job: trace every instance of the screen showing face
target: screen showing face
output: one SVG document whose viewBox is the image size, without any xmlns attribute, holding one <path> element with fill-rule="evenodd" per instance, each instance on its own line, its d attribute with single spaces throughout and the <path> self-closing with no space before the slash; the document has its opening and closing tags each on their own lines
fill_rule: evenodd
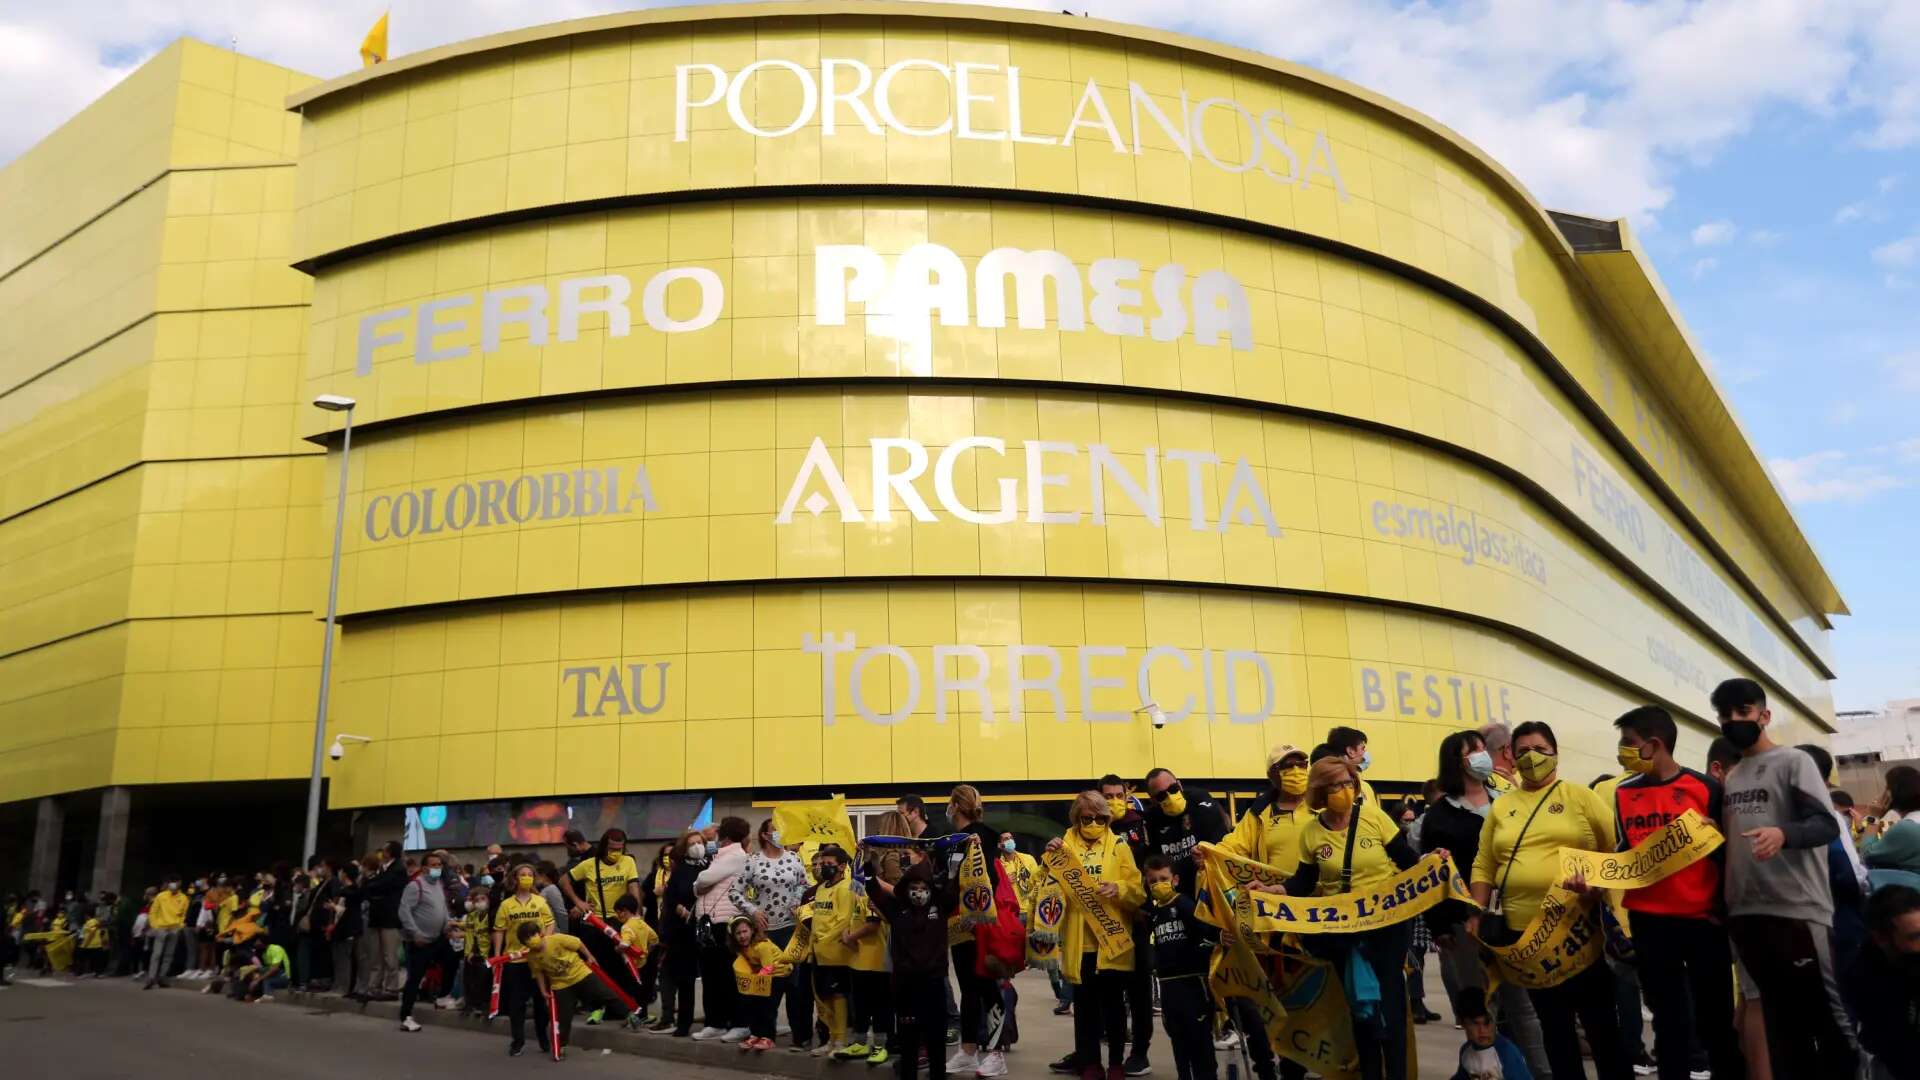
<svg viewBox="0 0 1920 1080">
<path fill-rule="evenodd" d="M 576 828 L 593 841 L 609 828 L 623 828 L 633 840 L 672 837 L 696 819 L 708 796 L 697 792 L 650 795 L 552 798 L 408 807 L 405 812 L 405 848 L 414 851 L 447 848 L 478 847 L 493 843 L 512 845 L 560 844 L 567 829 Z"/>
</svg>

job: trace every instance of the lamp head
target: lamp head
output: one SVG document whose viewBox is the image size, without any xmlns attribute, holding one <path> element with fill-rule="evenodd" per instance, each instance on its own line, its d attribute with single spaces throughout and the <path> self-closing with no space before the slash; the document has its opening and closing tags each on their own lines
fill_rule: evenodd
<svg viewBox="0 0 1920 1080">
<path fill-rule="evenodd" d="M 312 403 L 316 407 L 325 411 L 342 412 L 350 411 L 358 404 L 353 398 L 340 395 L 324 394 L 315 398 Z"/>
</svg>

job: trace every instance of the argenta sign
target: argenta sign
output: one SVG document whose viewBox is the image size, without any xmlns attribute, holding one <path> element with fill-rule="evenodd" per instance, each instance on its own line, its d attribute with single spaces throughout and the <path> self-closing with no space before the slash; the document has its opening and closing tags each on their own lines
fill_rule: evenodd
<svg viewBox="0 0 1920 1080">
<path fill-rule="evenodd" d="M 921 138 L 943 138 L 1070 147 L 1081 141 L 1106 146 L 1115 154 L 1141 155 L 1152 137 L 1190 161 L 1197 158 L 1229 174 L 1258 171 L 1277 183 L 1306 187 L 1318 178 L 1344 200 L 1349 196 L 1325 131 L 1312 132 L 1304 155 L 1284 137 L 1292 125 L 1283 109 L 1267 108 L 1258 113 L 1233 98 L 1216 96 L 1194 101 L 1183 88 L 1177 98 L 1156 97 L 1136 81 L 1127 81 L 1124 92 L 1089 79 L 1075 91 L 1076 103 L 1065 126 L 1056 130 L 1029 130 L 1020 67 L 918 58 L 900 59 L 879 69 L 852 58 L 823 58 L 817 71 L 788 59 L 762 59 L 732 71 L 706 62 L 675 67 L 675 141 L 684 142 L 718 110 L 733 129 L 767 140 L 789 137 L 816 123 L 823 140 L 847 130 Z M 903 73 L 924 72 L 945 83 L 947 109 L 939 120 L 908 123 L 897 107 L 910 97 L 918 106 L 921 96 L 904 94 L 898 84 Z M 791 102 L 792 112 L 776 121 L 750 117 L 748 102 Z M 1233 137 L 1209 136 L 1205 122 L 1211 110 L 1232 118 Z"/>
<path fill-rule="evenodd" d="M 1049 328 L 1169 342 L 1190 337 L 1195 344 L 1253 350 L 1250 303 L 1239 280 L 1219 269 L 1192 275 L 1178 262 L 1149 267 L 1132 258 L 1096 258 L 1085 271 L 1060 251 L 996 248 L 979 257 L 970 273 L 960 255 L 941 244 L 921 243 L 892 258 L 864 245 L 821 245 L 814 252 L 814 319 L 821 326 L 848 325 L 850 305 L 859 305 L 868 335 L 898 342 L 901 367 L 909 374 L 931 374 L 932 326 Z M 622 273 L 565 277 L 554 283 L 497 287 L 369 313 L 359 318 L 355 371 L 370 376 L 380 348 L 409 345 L 417 365 L 497 352 L 510 332 L 536 346 L 577 340 L 586 316 L 602 316 L 607 337 L 633 334 L 635 282 Z M 659 333 L 678 334 L 706 329 L 722 315 L 726 291 L 720 276 L 705 267 L 689 266 L 663 269 L 640 284 L 641 324 Z"/>
</svg>

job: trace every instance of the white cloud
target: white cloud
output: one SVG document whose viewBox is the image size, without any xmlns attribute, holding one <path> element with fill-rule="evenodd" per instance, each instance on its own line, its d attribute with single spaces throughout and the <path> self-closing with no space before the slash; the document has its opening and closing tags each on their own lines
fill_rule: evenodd
<svg viewBox="0 0 1920 1080">
<path fill-rule="evenodd" d="M 1905 177 L 1899 174 L 1880 177 L 1876 183 L 1876 191 L 1881 194 L 1889 194 L 1900 187 Z"/>
<path fill-rule="evenodd" d="M 1835 224 L 1845 224 L 1860 220 L 1865 217 L 1868 211 L 1868 205 L 1864 202 L 1852 202 L 1841 207 L 1834 213 L 1833 220 Z"/>
<path fill-rule="evenodd" d="M 1784 239 L 1784 234 L 1776 230 L 1762 228 L 1749 231 L 1747 235 L 1748 242 L 1754 246 L 1761 247 L 1772 247 Z"/>
<path fill-rule="evenodd" d="M 1916 260 L 1920 260 L 1920 233 L 1916 233 L 1874 248 L 1871 254 L 1872 260 L 1879 265 L 1892 268 L 1902 268 L 1914 265 Z"/>
<path fill-rule="evenodd" d="M 1718 258 L 1710 256 L 1696 260 L 1691 264 L 1690 269 L 1691 276 L 1697 280 L 1705 276 L 1715 270 L 1719 264 Z"/>
<path fill-rule="evenodd" d="M 1328 70 L 1428 113 L 1462 133 L 1515 173 L 1546 204 L 1586 213 L 1634 217 L 1644 228 L 1670 199 L 1675 169 L 1711 158 L 1721 145 L 1786 107 L 1826 114 L 1855 109 L 1871 123 L 1876 146 L 1912 142 L 1920 111 L 1920 51 L 1908 46 L 1920 33 L 1905 33 L 1920 5 L 1892 0 L 1713 0 L 1643 3 L 1626 0 L 1492 0 L 1444 6 L 1398 0 L 1220 0 L 1206 5 L 1168 5 L 1160 0 L 1110 0 L 1088 4 L 1091 14 L 1213 37 Z M 200 0 L 89 0 L 79 3 L 8 6 L 0 31 L 0 161 L 10 159 L 172 37 L 186 32 L 220 44 L 236 36 L 239 50 L 325 78 L 357 67 L 356 45 L 390 0 L 253 0 L 249 3 L 207 4 Z M 630 0 L 550 0 L 532 9 L 516 0 L 391 0 L 394 49 L 400 54 L 494 31 L 635 6 Z"/>
<path fill-rule="evenodd" d="M 1695 246 L 1708 247 L 1722 245 L 1732 240 L 1738 233 L 1738 227 L 1729 221 L 1723 219 L 1697 225 L 1691 232 L 1690 239 Z"/>
<path fill-rule="evenodd" d="M 1796 458 L 1772 458 L 1768 464 L 1783 493 L 1792 502 L 1803 504 L 1834 502 L 1858 503 L 1883 492 L 1907 486 L 1913 478 L 1895 471 L 1886 460 L 1890 454 L 1874 451 L 1859 455 L 1836 449 L 1817 452 Z"/>
</svg>

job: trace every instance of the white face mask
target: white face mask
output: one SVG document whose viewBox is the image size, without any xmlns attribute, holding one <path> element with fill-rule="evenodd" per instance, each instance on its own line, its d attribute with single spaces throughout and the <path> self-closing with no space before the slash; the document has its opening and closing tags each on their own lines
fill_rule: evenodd
<svg viewBox="0 0 1920 1080">
<path fill-rule="evenodd" d="M 782 833 L 778 830 L 772 830 L 767 835 L 767 842 L 773 846 L 778 847 L 782 846 Z"/>
<path fill-rule="evenodd" d="M 688 861 L 699 861 L 704 859 L 706 853 L 704 843 L 696 842 L 687 846 L 686 857 Z"/>
<path fill-rule="evenodd" d="M 924 907 L 930 900 L 930 892 L 923 888 L 912 888 L 907 891 L 907 897 L 910 903 L 917 907 Z"/>
</svg>

